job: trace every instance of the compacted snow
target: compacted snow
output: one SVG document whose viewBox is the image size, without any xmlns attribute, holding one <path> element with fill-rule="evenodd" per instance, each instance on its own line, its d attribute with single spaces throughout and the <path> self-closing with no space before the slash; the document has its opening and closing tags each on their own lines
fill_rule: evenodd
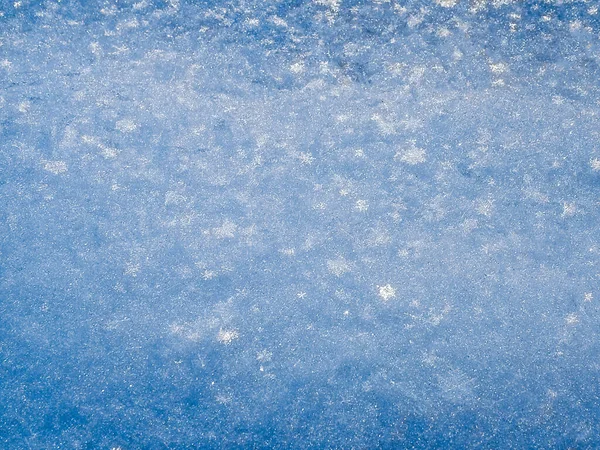
<svg viewBox="0 0 600 450">
<path fill-rule="evenodd" d="M 435 0 L 135 1 L 22 0 L 0 3 L 0 447 L 9 449 L 400 448 L 598 448 L 600 444 L 600 12 L 594 1 Z"/>
</svg>

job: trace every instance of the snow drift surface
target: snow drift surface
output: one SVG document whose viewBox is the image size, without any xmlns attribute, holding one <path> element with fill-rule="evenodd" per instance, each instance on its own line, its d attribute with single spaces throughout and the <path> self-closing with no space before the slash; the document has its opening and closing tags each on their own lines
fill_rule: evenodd
<svg viewBox="0 0 600 450">
<path fill-rule="evenodd" d="M 23 0 L 0 6 L 0 402 L 0 443 L 9 449 L 92 448 L 598 448 L 600 312 L 600 85 L 600 14 L 592 2 L 479 0 L 397 1 L 127 1 L 105 2 Z"/>
</svg>

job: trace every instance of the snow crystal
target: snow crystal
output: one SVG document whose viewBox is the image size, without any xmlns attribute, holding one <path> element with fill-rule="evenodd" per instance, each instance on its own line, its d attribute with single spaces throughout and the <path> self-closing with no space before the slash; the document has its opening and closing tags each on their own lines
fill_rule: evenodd
<svg viewBox="0 0 600 450">
<path fill-rule="evenodd" d="M 387 301 L 395 297 L 396 297 L 396 289 L 389 284 L 386 285 L 378 287 L 378 295 L 385 301 Z"/>
<path fill-rule="evenodd" d="M 52 173 L 57 175 L 63 173 L 67 172 L 68 168 L 66 162 L 62 161 L 46 161 L 42 164 L 44 165 L 44 170 L 45 170 Z"/>
</svg>

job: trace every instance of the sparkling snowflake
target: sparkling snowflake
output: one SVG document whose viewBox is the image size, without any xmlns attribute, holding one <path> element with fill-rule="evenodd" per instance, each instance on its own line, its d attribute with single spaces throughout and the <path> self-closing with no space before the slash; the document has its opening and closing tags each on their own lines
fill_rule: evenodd
<svg viewBox="0 0 600 450">
<path fill-rule="evenodd" d="M 396 289 L 389 284 L 382 286 L 378 286 L 378 295 L 385 301 L 387 301 L 391 299 L 396 297 Z"/>
<path fill-rule="evenodd" d="M 239 338 L 239 334 L 237 330 L 232 329 L 228 330 L 220 329 L 217 338 L 218 341 L 226 345 L 230 344 L 231 343 L 235 340 Z"/>
</svg>

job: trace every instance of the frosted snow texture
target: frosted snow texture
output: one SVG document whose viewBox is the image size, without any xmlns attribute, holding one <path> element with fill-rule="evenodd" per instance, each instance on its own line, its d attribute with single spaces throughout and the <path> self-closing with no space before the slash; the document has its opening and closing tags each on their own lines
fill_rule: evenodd
<svg viewBox="0 0 600 450">
<path fill-rule="evenodd" d="M 17 1 L 0 3 L 0 447 L 10 449 L 357 448 L 599 448 L 600 244 L 600 14 L 594 1 L 437 0 L 203 1 Z"/>
</svg>

